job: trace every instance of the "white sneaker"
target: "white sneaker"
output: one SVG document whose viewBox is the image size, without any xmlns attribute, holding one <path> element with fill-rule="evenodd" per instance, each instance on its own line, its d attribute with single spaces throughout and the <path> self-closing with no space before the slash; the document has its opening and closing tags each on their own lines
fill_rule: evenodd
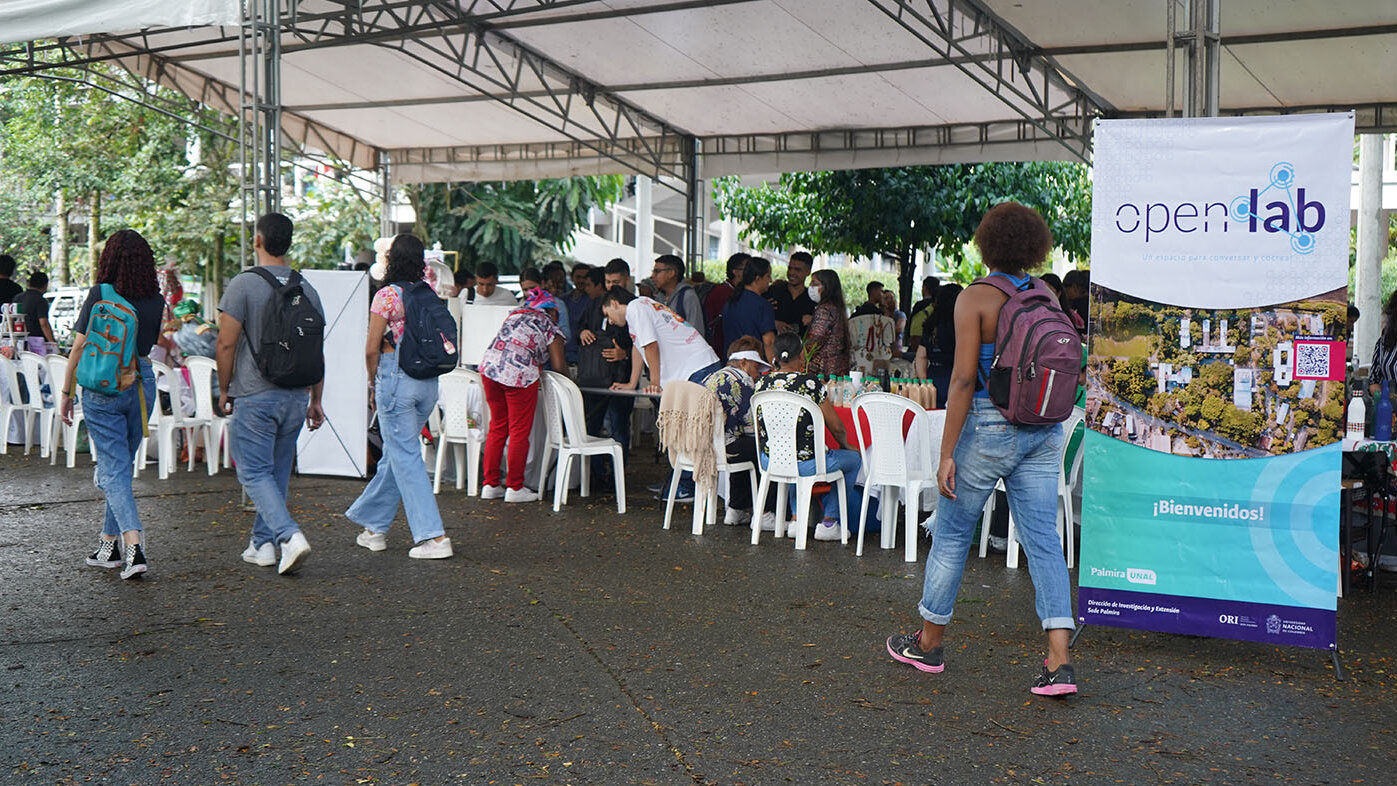
<svg viewBox="0 0 1397 786">
<path fill-rule="evenodd" d="M 837 541 L 841 539 L 841 530 L 838 522 L 821 521 L 817 524 L 813 536 L 814 540 L 821 541 Z"/>
<path fill-rule="evenodd" d="M 774 532 L 776 527 L 776 518 L 774 512 L 764 512 L 761 517 L 760 522 L 761 531 Z"/>
<path fill-rule="evenodd" d="M 988 538 L 988 543 L 990 551 L 997 553 L 1006 553 L 1008 549 L 1008 544 L 1007 537 L 996 536 L 991 534 Z"/>
<path fill-rule="evenodd" d="M 380 552 L 386 550 L 386 533 L 377 533 L 364 528 L 356 538 L 356 544 L 369 550 L 375 552 Z"/>
<path fill-rule="evenodd" d="M 725 514 L 723 524 L 730 526 L 738 526 L 750 524 L 753 514 L 749 511 L 727 508 Z"/>
<path fill-rule="evenodd" d="M 280 562 L 278 568 L 278 574 L 287 574 L 295 571 L 303 564 L 311 549 L 304 535 L 299 531 L 282 545 Z"/>
<path fill-rule="evenodd" d="M 265 567 L 275 565 L 277 561 L 274 544 L 270 541 L 257 548 L 250 539 L 248 546 L 241 554 L 243 561 L 255 565 Z"/>
<path fill-rule="evenodd" d="M 490 500 L 503 498 L 506 494 L 506 489 L 501 486 L 484 485 L 481 490 L 480 499 Z"/>
<path fill-rule="evenodd" d="M 508 503 L 520 503 L 535 502 L 540 499 L 538 493 L 527 488 L 522 487 L 519 489 L 509 489 L 505 491 L 504 497 L 504 501 Z"/>
<path fill-rule="evenodd" d="M 443 559 L 451 557 L 453 553 L 451 542 L 448 537 L 438 541 L 430 539 L 409 549 L 408 556 L 415 559 Z"/>
</svg>

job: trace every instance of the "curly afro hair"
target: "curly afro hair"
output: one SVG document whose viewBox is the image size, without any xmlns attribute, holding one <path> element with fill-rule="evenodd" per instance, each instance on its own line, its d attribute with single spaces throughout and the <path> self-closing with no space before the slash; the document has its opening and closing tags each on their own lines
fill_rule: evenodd
<svg viewBox="0 0 1397 786">
<path fill-rule="evenodd" d="M 1015 202 L 1004 202 L 990 209 L 982 219 L 974 235 L 974 241 L 980 251 L 982 260 L 991 270 L 1014 274 L 1033 268 L 1046 258 L 1053 245 L 1052 234 L 1043 218 L 1036 210 Z"/>
</svg>

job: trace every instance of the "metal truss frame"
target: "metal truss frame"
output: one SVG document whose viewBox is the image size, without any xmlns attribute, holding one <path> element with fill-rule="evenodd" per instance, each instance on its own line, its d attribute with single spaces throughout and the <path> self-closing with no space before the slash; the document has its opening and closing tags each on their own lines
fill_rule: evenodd
<svg viewBox="0 0 1397 786">
<path fill-rule="evenodd" d="M 1092 119 L 1113 114 L 1114 107 L 1090 92 L 1057 62 L 977 0 L 867 0 L 939 56 L 956 67 L 1024 119 L 1067 148 L 1073 156 L 1085 162 L 1090 160 Z"/>
</svg>

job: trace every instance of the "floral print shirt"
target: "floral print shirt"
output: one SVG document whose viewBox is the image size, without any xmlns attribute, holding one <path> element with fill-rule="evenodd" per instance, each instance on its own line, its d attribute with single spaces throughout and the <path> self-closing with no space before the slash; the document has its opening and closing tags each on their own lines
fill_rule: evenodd
<svg viewBox="0 0 1397 786">
<path fill-rule="evenodd" d="M 522 309 L 513 312 L 508 316 L 494 339 L 484 352 L 479 368 L 481 375 L 503 385 L 516 388 L 528 387 L 539 381 L 540 369 L 549 358 L 549 347 L 553 339 L 562 337 L 562 333 L 547 314 L 537 310 Z"/>
<path fill-rule="evenodd" d="M 814 346 L 814 354 L 810 361 L 808 370 L 813 373 L 835 376 L 844 376 L 850 373 L 850 351 L 847 321 L 839 311 L 838 307 L 830 303 L 821 303 L 816 306 L 807 334 L 807 341 Z"/>
<path fill-rule="evenodd" d="M 731 445 L 743 436 L 750 419 L 750 401 L 754 388 L 752 379 L 739 367 L 728 365 L 710 374 L 703 382 L 703 386 L 714 392 L 725 414 L 724 426 L 725 444 Z"/>
<path fill-rule="evenodd" d="M 762 376 L 755 385 L 755 392 L 770 390 L 779 390 L 788 391 L 802 395 L 810 399 L 818 406 L 824 401 L 826 396 L 824 386 L 815 376 L 809 373 L 787 372 L 775 371 Z M 797 459 L 801 461 L 815 460 L 815 425 L 806 413 L 802 413 L 798 421 L 797 448 Z M 758 420 L 758 427 L 762 444 L 767 445 L 767 435 L 763 424 Z"/>
</svg>

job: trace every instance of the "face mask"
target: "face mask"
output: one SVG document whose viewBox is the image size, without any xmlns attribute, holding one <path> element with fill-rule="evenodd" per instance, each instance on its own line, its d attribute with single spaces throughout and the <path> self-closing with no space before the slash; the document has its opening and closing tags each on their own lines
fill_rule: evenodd
<svg viewBox="0 0 1397 786">
<path fill-rule="evenodd" d="M 813 284 L 807 288 L 807 293 L 811 301 L 818 304 L 820 302 L 821 288 L 817 284 Z"/>
</svg>

